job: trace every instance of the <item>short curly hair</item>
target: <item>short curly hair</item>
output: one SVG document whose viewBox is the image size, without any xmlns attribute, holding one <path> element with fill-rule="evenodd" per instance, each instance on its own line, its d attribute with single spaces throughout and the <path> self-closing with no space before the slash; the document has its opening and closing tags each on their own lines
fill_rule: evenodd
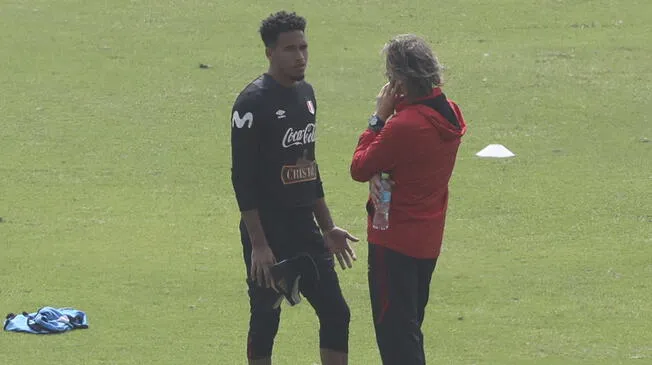
<svg viewBox="0 0 652 365">
<path fill-rule="evenodd" d="M 262 40 L 266 47 L 270 48 L 274 47 L 281 33 L 293 31 L 304 31 L 306 26 L 306 19 L 296 14 L 295 12 L 289 13 L 285 11 L 279 11 L 263 20 L 259 29 Z"/>
</svg>

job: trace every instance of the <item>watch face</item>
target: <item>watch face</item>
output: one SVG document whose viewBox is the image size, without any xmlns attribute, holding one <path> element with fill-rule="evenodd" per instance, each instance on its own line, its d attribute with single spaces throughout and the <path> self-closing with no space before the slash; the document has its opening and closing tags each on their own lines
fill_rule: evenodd
<svg viewBox="0 0 652 365">
<path fill-rule="evenodd" d="M 372 116 L 369 121 L 369 123 L 371 126 L 375 126 L 377 124 L 378 120 L 377 116 Z"/>
</svg>

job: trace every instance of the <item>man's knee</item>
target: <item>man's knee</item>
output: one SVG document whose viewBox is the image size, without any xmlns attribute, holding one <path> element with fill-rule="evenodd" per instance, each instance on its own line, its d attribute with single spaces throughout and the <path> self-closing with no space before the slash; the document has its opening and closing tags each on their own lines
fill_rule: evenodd
<svg viewBox="0 0 652 365">
<path fill-rule="evenodd" d="M 250 319 L 247 347 L 247 357 L 252 360 L 266 358 L 271 356 L 275 337 L 278 330 L 280 318 L 280 309 L 274 310 L 252 311 Z"/>
<path fill-rule="evenodd" d="M 348 343 L 350 316 L 350 310 L 343 298 L 338 305 L 326 308 L 318 313 L 320 324 L 320 348 L 327 349 L 347 353 L 348 353 Z"/>
</svg>

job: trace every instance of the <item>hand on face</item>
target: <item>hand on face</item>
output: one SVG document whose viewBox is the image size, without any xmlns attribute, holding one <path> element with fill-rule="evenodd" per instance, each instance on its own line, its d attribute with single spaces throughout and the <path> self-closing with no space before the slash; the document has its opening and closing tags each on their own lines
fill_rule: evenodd
<svg viewBox="0 0 652 365">
<path fill-rule="evenodd" d="M 385 84 L 381 89 L 377 97 L 376 115 L 385 122 L 394 113 L 395 107 L 397 103 L 400 96 L 399 91 L 398 83 L 393 81 L 392 81 Z"/>
</svg>

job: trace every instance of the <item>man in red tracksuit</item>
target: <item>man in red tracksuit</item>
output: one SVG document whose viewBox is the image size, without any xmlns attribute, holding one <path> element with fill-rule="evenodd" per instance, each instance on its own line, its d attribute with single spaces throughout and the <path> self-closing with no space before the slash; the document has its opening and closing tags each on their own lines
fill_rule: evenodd
<svg viewBox="0 0 652 365">
<path fill-rule="evenodd" d="M 368 202 L 369 286 L 377 342 L 384 365 L 420 365 L 425 363 L 421 326 L 429 294 L 429 286 L 441 248 L 448 198 L 448 186 L 462 136 L 467 128 L 460 109 L 441 92 L 441 66 L 425 41 L 413 35 L 402 35 L 394 38 L 385 46 L 387 73 L 390 82 L 379 93 L 376 113 L 369 119 L 369 127 L 360 137 L 351 165 L 351 174 L 354 181 L 370 182 L 372 193 Z M 372 225 L 374 203 L 377 199 L 380 172 L 389 172 L 394 183 L 391 199 L 388 230 L 375 230 Z"/>
</svg>

